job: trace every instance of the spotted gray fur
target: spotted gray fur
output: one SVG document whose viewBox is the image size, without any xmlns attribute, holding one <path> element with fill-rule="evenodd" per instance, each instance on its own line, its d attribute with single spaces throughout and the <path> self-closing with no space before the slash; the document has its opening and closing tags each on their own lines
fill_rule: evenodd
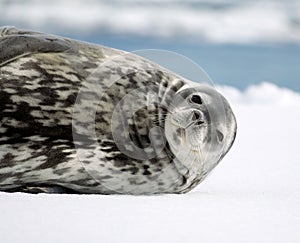
<svg viewBox="0 0 300 243">
<path fill-rule="evenodd" d="M 213 162 L 213 166 L 200 173 L 194 173 L 176 159 L 168 138 L 164 149 L 157 157 L 141 160 L 128 157 L 115 143 L 111 130 L 113 112 L 124 96 L 135 90 L 151 86 L 159 99 L 158 103 L 164 102 L 163 108 L 158 104 L 141 108 L 128 120 L 130 137 L 135 145 L 141 148 L 147 148 L 151 142 L 149 138 L 149 131 L 156 126 L 164 128 L 168 113 L 167 108 L 174 100 L 174 95 L 188 84 L 185 80 L 151 62 L 137 56 L 119 50 L 40 33 L 18 30 L 13 27 L 0 28 L 0 190 L 7 191 L 62 193 L 66 192 L 111 194 L 116 193 L 144 194 L 167 193 L 183 193 L 189 191 L 201 182 L 207 174 L 222 158 L 230 148 L 234 140 L 236 129 L 235 120 L 227 101 L 225 109 L 230 118 L 228 122 L 230 126 L 228 145 L 220 158 Z M 98 96 L 97 84 L 106 92 L 101 93 L 101 100 L 97 101 L 97 107 L 95 128 L 97 139 L 96 146 L 88 134 L 91 128 L 84 112 L 74 122 L 74 108 L 76 104 L 81 111 L 86 111 Z M 83 160 L 77 156 L 80 150 L 88 153 Z M 145 92 L 143 102 L 151 102 L 152 98 Z M 92 87 L 96 84 L 95 89 L 91 89 L 87 80 L 92 80 Z M 117 56 L 123 56 L 125 61 L 120 61 Z M 172 132 L 174 141 L 179 138 Z M 111 85 L 112 78 L 117 80 Z"/>
</svg>

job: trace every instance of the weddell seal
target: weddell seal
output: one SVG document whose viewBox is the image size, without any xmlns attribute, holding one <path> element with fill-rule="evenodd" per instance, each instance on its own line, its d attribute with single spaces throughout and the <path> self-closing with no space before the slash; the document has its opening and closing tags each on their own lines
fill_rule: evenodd
<svg viewBox="0 0 300 243">
<path fill-rule="evenodd" d="M 199 184 L 227 153 L 234 141 L 237 127 L 234 115 L 226 99 L 207 84 L 193 83 L 156 64 L 137 55 L 110 48 L 37 32 L 19 30 L 12 27 L 2 27 L 0 31 L 0 191 L 19 192 L 128 194 L 186 193 Z"/>
</svg>

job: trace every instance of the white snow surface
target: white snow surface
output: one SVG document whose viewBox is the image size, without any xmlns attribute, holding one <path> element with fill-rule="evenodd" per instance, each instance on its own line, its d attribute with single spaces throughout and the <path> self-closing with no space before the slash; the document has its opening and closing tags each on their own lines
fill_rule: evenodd
<svg viewBox="0 0 300 243">
<path fill-rule="evenodd" d="M 238 125 L 237 139 L 232 149 L 207 180 L 190 193 L 182 195 L 136 196 L 71 195 L 31 195 L 19 193 L 12 194 L 0 193 L 0 243 L 55 242 L 101 242 L 105 243 L 114 242 L 169 242 L 173 243 L 204 242 L 241 242 L 245 243 L 262 242 L 300 242 L 300 151 L 299 147 L 300 125 L 300 94 L 268 83 L 263 83 L 257 86 L 253 86 L 242 92 L 230 87 L 217 87 L 228 98 L 236 114 Z"/>
<path fill-rule="evenodd" d="M 152 37 L 161 39 L 166 38 L 182 38 L 186 41 L 188 39 L 201 43 L 205 41 L 212 43 L 238 43 L 242 44 L 259 43 L 300 43 L 300 0 L 290 0 L 286 1 L 274 0 L 255 1 L 251 0 L 199 0 L 113 0 L 82 0 L 32 0 L 14 1 L 0 0 L 0 24 L 16 26 L 49 32 L 62 33 L 103 33 Z"/>
</svg>

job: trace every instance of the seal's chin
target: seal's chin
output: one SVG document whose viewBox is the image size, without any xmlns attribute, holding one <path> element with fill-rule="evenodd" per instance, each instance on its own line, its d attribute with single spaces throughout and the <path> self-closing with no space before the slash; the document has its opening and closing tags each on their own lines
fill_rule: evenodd
<svg viewBox="0 0 300 243">
<path fill-rule="evenodd" d="M 191 147 L 192 150 L 198 150 L 200 145 L 204 144 L 204 140 L 207 135 L 207 125 L 204 120 L 200 119 L 187 121 L 179 123 L 172 117 L 171 117 L 170 121 L 171 125 L 173 128 L 169 130 L 177 131 L 175 132 L 177 135 L 173 137 L 173 139 L 181 142 L 182 143 L 186 143 L 186 146 Z"/>
<path fill-rule="evenodd" d="M 191 135 L 193 132 L 193 128 L 195 128 L 195 123 L 190 124 L 190 126 L 184 127 L 174 124 L 170 122 L 167 126 L 166 135 L 171 150 L 176 159 L 175 163 L 178 168 L 176 169 L 185 168 L 189 173 L 196 174 L 201 174 L 203 165 L 203 157 L 205 154 L 203 148 L 201 144 L 201 140 L 197 142 Z M 181 174 L 185 174 L 187 173 L 184 169 Z"/>
<path fill-rule="evenodd" d="M 200 127 L 199 121 L 194 121 L 184 126 L 172 123 L 168 125 L 167 138 L 169 137 L 170 138 L 169 143 L 171 144 L 171 148 L 177 152 L 177 154 L 181 150 L 183 149 L 187 151 L 199 151 L 200 148 L 201 150 L 201 144 L 203 144 L 203 142 L 205 134 L 205 127 Z M 202 126 L 203 122 L 201 122 Z"/>
</svg>

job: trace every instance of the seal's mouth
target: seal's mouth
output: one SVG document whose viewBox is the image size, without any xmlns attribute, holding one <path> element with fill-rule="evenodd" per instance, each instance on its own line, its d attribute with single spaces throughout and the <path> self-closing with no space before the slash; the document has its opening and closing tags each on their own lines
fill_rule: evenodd
<svg viewBox="0 0 300 243">
<path fill-rule="evenodd" d="M 186 130 L 192 126 L 194 125 L 196 126 L 200 126 L 205 123 L 203 120 L 195 120 L 197 121 L 192 121 L 185 126 L 180 125 L 176 122 L 172 122 L 172 124 L 181 129 Z"/>
<path fill-rule="evenodd" d="M 203 122 L 205 121 L 199 120 L 198 121 L 194 121 L 190 123 L 187 127 L 184 128 L 187 129 L 192 126 L 195 125 L 196 126 L 200 126 L 205 123 Z"/>
<path fill-rule="evenodd" d="M 200 126 L 205 123 L 205 117 L 203 113 L 200 110 L 196 109 L 189 109 L 180 110 L 171 114 L 171 123 L 177 127 L 183 128 L 184 129 L 188 129 L 191 127 L 196 126 L 194 127 Z"/>
</svg>

